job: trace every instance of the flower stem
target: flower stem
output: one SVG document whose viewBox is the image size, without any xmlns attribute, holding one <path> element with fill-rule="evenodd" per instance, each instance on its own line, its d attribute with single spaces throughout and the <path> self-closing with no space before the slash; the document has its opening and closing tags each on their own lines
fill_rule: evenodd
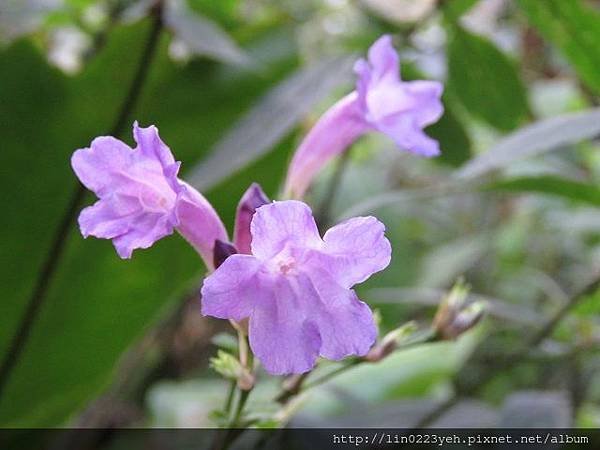
<svg viewBox="0 0 600 450">
<path fill-rule="evenodd" d="M 545 324 L 529 339 L 525 341 L 525 344 L 509 354 L 501 355 L 496 358 L 496 363 L 487 367 L 483 374 L 479 376 L 477 380 L 468 386 L 468 392 L 474 392 L 479 391 L 495 379 L 500 374 L 504 374 L 508 371 L 518 366 L 527 360 L 531 350 L 537 347 L 547 338 L 551 335 L 564 318 L 568 316 L 568 313 L 586 297 L 593 294 L 600 289 L 600 274 L 595 274 L 595 276 L 585 285 L 571 296 L 568 301 L 546 320 Z M 415 427 L 419 429 L 428 427 L 459 402 L 461 398 L 461 393 L 467 391 L 467 387 L 463 387 L 460 391 L 453 394 L 432 411 L 420 420 Z M 464 362 L 462 371 L 467 366 Z"/>
<path fill-rule="evenodd" d="M 224 407 L 223 409 L 227 417 L 228 416 L 229 416 L 235 394 L 236 392 L 237 382 L 236 380 L 232 380 L 230 384 L 230 386 Z"/>
<path fill-rule="evenodd" d="M 310 389 L 322 384 L 343 373 L 359 365 L 370 361 L 363 358 L 355 358 L 349 360 L 343 365 L 332 371 L 306 384 L 298 390 L 298 393 L 304 392 Z M 433 329 L 427 330 L 415 337 L 398 346 L 395 352 L 407 349 L 414 346 L 437 341 L 438 337 L 437 333 Z"/>
<path fill-rule="evenodd" d="M 249 397 L 251 390 L 239 390 L 240 394 L 233 417 L 230 424 L 230 428 L 236 428 L 240 426 L 240 420 L 242 416 L 245 405 Z"/>
</svg>

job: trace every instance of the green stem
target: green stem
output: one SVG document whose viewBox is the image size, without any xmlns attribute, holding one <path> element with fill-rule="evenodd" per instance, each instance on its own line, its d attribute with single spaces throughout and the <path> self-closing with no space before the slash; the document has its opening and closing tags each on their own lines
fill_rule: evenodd
<svg viewBox="0 0 600 450">
<path fill-rule="evenodd" d="M 230 411 L 232 406 L 233 400 L 236 390 L 237 383 L 236 380 L 232 380 L 230 386 L 229 390 L 223 410 L 224 410 L 226 416 L 230 416 Z"/>
<path fill-rule="evenodd" d="M 345 372 L 354 367 L 360 364 L 365 361 L 359 359 L 353 359 L 343 365 L 332 371 L 310 382 L 305 384 L 298 392 L 304 392 L 308 390 L 324 383 L 328 381 L 338 375 Z"/>
<path fill-rule="evenodd" d="M 521 347 L 516 351 L 508 355 L 498 357 L 498 363 L 486 367 L 487 369 L 475 382 L 468 386 L 469 392 L 476 392 L 482 389 L 498 376 L 518 366 L 527 360 L 532 349 L 536 348 L 539 344 L 553 333 L 556 328 L 574 307 L 583 299 L 590 295 L 594 294 L 600 287 L 600 275 L 596 275 L 592 280 L 581 289 L 572 295 L 568 301 L 552 315 L 547 320 L 544 326 L 536 333 Z M 467 388 L 462 388 L 460 391 L 453 394 L 430 413 L 419 421 L 415 428 L 425 428 L 429 426 L 455 405 L 456 405 L 461 398 L 460 392 L 464 392 Z M 469 360 L 462 366 L 464 371 Z"/>
<path fill-rule="evenodd" d="M 247 401 L 249 397 L 251 390 L 240 390 L 239 400 L 238 400 L 234 414 L 230 424 L 230 428 L 235 428 L 240 426 L 240 420 L 243 414 L 244 408 Z"/>
<path fill-rule="evenodd" d="M 340 374 L 345 372 L 363 363 L 371 362 L 362 358 L 356 358 L 350 360 L 340 367 L 306 384 L 297 391 L 300 392 L 304 392 L 328 381 Z M 434 329 L 429 329 L 417 335 L 412 339 L 400 344 L 394 352 L 405 350 L 413 346 L 438 341 L 438 336 Z"/>
</svg>

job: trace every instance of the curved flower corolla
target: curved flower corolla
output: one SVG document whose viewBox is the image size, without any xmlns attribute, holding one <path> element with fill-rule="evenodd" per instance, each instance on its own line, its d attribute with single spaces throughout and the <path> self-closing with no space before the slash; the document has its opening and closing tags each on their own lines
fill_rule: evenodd
<svg viewBox="0 0 600 450">
<path fill-rule="evenodd" d="M 249 341 L 253 352 L 271 375 L 308 372 L 314 365 L 318 356 L 338 360 L 350 355 L 365 355 L 376 339 L 377 332 L 371 310 L 357 296 L 352 287 L 388 266 L 391 256 L 391 245 L 384 235 L 384 225 L 373 217 L 359 217 L 350 219 L 329 229 L 321 239 L 309 206 L 299 201 L 290 200 L 267 204 L 258 208 L 251 222 L 251 255 L 237 254 L 228 257 L 221 266 L 205 279 L 202 289 L 202 314 L 239 321 L 249 317 Z"/>
<path fill-rule="evenodd" d="M 425 157 L 437 156 L 440 152 L 438 142 L 425 134 L 422 129 L 437 121 L 443 113 L 443 106 L 441 100 L 443 85 L 435 81 L 418 80 L 405 82 L 401 80 L 399 72 L 399 57 L 392 45 L 391 37 L 385 34 L 370 47 L 367 60 L 361 59 L 355 63 L 354 70 L 358 77 L 355 90 L 338 102 L 323 115 L 307 135 L 298 148 L 291 162 L 286 181 L 286 193 L 295 198 L 301 198 L 316 174 L 328 161 L 345 150 L 359 137 L 369 131 L 379 131 L 390 137 L 400 148 Z"/>
<path fill-rule="evenodd" d="M 160 138 L 156 126 L 142 128 L 135 122 L 132 133 L 138 146 L 134 149 L 114 137 L 105 136 L 94 139 L 90 147 L 77 150 L 73 155 L 71 162 L 73 170 L 84 185 L 96 194 L 99 199 L 95 204 L 84 209 L 79 216 L 80 229 L 84 237 L 93 236 L 112 240 L 120 258 L 130 258 L 134 249 L 150 247 L 153 243 L 177 229 L 200 254 L 209 268 L 212 268 L 214 242 L 218 239 L 227 242 L 227 234 L 225 228 L 214 209 L 200 193 L 177 177 L 180 163 L 175 161 L 171 151 Z"/>
</svg>

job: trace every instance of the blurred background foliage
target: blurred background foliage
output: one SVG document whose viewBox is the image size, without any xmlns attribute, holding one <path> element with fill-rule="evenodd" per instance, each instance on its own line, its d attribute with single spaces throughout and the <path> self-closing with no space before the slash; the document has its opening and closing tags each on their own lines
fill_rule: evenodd
<svg viewBox="0 0 600 450">
<path fill-rule="evenodd" d="M 600 265 L 600 142 L 600 2 L 582 0 L 221 0 L 167 1 L 157 26 L 153 0 L 0 0 L 0 193 L 4 210 L 1 223 L 0 352 L 4 359 L 0 397 L 0 425 L 9 427 L 58 426 L 210 426 L 228 386 L 208 368 L 208 357 L 229 343 L 227 324 L 200 317 L 197 292 L 204 269 L 198 257 L 178 236 L 165 239 L 127 262 L 119 260 L 108 241 L 82 239 L 72 221 L 66 234 L 58 233 L 78 186 L 69 166 L 69 156 L 96 136 L 115 132 L 131 143 L 130 123 L 156 124 L 184 168 L 184 177 L 205 193 L 231 229 L 237 200 L 253 180 L 276 198 L 292 150 L 322 112 L 353 87 L 352 63 L 381 33 L 391 33 L 401 54 L 403 78 L 443 79 L 446 115 L 427 131 L 440 141 L 444 156 L 428 161 L 398 151 L 383 136 L 368 136 L 355 145 L 348 160 L 333 163 L 320 176 L 308 199 L 325 227 L 350 215 L 373 214 L 385 222 L 394 250 L 392 266 L 360 287 L 359 295 L 380 313 L 382 333 L 413 319 L 428 324 L 444 294 L 461 275 L 472 287 L 472 299 L 485 299 L 489 312 L 484 323 L 456 341 L 432 344 L 395 354 L 378 364 L 363 365 L 316 389 L 303 401 L 282 412 L 271 399 L 279 384 L 262 377 L 251 399 L 251 410 L 274 426 L 298 411 L 295 424 L 378 426 L 445 425 L 600 426 L 600 297 L 594 293 Z M 21 352 L 7 371 L 7 359 L 32 297 L 40 302 Z M 497 364 L 519 347 L 526 348 L 513 363 Z M 46 262 L 56 244 L 65 252 Z"/>
</svg>

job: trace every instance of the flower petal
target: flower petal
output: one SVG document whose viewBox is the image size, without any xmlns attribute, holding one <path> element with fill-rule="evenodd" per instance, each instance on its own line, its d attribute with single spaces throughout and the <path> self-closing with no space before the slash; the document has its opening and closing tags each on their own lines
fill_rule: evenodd
<svg viewBox="0 0 600 450">
<path fill-rule="evenodd" d="M 440 154 L 439 142 L 431 138 L 424 133 L 416 123 L 416 120 L 410 116 L 399 116 L 386 120 L 382 121 L 376 126 L 380 131 L 386 134 L 395 141 L 396 145 L 402 149 L 426 157 L 433 157 Z"/>
<path fill-rule="evenodd" d="M 310 209 L 305 203 L 293 200 L 276 202 L 262 206 L 256 210 L 251 225 L 252 242 L 251 247 L 253 255 L 262 260 L 267 260 L 273 257 L 283 250 L 288 245 L 300 247 L 316 248 L 322 245 L 318 230 Z"/>
<path fill-rule="evenodd" d="M 368 60 L 359 60 L 355 65 L 355 71 L 358 77 L 357 81 L 358 103 L 361 107 L 364 119 L 372 128 L 390 136 L 402 149 L 427 157 L 439 155 L 439 144 L 424 133 L 423 128 L 437 121 L 443 115 L 443 105 L 441 101 L 443 86 L 440 82 L 423 80 L 405 82 L 400 79 L 399 59 L 389 36 L 384 36 L 371 45 Z"/>
<path fill-rule="evenodd" d="M 391 258 L 391 246 L 384 234 L 385 226 L 373 216 L 352 218 L 333 227 L 326 232 L 323 239 L 325 243 L 323 250 L 325 257 L 317 261 L 322 267 L 330 272 L 338 283 L 347 289 L 369 278 L 372 274 L 382 270 L 389 265 Z"/>
<path fill-rule="evenodd" d="M 371 67 L 371 82 L 391 81 L 396 82 L 400 81 L 399 70 L 399 57 L 392 44 L 392 39 L 390 35 L 383 35 L 370 46 L 368 53 L 368 61 Z"/>
<path fill-rule="evenodd" d="M 408 94 L 413 97 L 415 104 L 418 104 L 418 114 L 415 114 L 415 123 L 421 128 L 434 123 L 440 119 L 444 110 L 442 102 L 440 101 L 443 91 L 443 86 L 440 82 L 428 80 L 414 80 L 416 81 L 405 82 L 404 85 Z"/>
<path fill-rule="evenodd" d="M 117 139 L 109 136 L 102 136 L 94 139 L 91 144 L 90 148 L 78 149 L 73 155 L 71 159 L 71 164 L 74 171 L 79 179 L 86 187 L 94 192 L 100 197 L 107 195 L 113 190 L 115 186 L 121 184 L 123 181 L 122 173 L 130 167 L 132 149 L 124 143 Z"/>
<path fill-rule="evenodd" d="M 305 373 L 313 368 L 318 357 L 321 344 L 321 339 L 315 322 L 307 318 L 305 309 L 306 304 L 302 294 L 305 290 L 292 285 L 293 277 L 275 276 L 269 292 L 271 297 L 257 303 L 249 322 L 249 335 L 250 345 L 254 354 L 258 357 L 267 372 L 274 375 L 279 375 L 295 373 Z"/>
<path fill-rule="evenodd" d="M 271 295 L 259 278 L 260 273 L 263 264 L 251 255 L 234 254 L 229 257 L 211 274 L 205 278 L 201 291 L 202 299 L 202 314 L 224 319 L 231 319 L 239 321 L 250 316 L 256 304 L 269 300 Z M 269 297 L 267 300 L 262 300 L 264 296 Z"/>
<path fill-rule="evenodd" d="M 351 355 L 361 356 L 366 354 L 374 343 L 377 336 L 377 330 L 371 310 L 364 302 L 360 301 L 354 291 L 340 286 L 330 274 L 323 270 L 313 270 L 310 274 L 310 281 L 312 289 L 319 300 L 314 307 L 312 314 L 315 318 L 321 340 L 320 355 L 328 359 L 339 360 Z M 311 296 L 307 292 L 306 297 Z"/>
<path fill-rule="evenodd" d="M 134 138 L 137 144 L 134 154 L 138 163 L 145 164 L 149 161 L 156 161 L 159 163 L 166 180 L 174 191 L 178 191 L 177 175 L 179 168 L 179 163 L 175 161 L 174 157 L 170 149 L 160 138 L 157 128 L 153 125 L 143 128 L 139 126 L 137 120 L 134 124 Z"/>
<path fill-rule="evenodd" d="M 129 231 L 131 227 L 127 221 L 122 219 L 136 213 L 138 209 L 138 205 L 130 199 L 116 196 L 112 196 L 98 201 L 93 205 L 82 210 L 78 220 L 82 235 L 86 238 L 91 235 L 100 238 L 111 239 Z"/>
<path fill-rule="evenodd" d="M 148 214 L 135 215 L 126 219 L 129 228 L 127 232 L 118 236 L 113 239 L 113 243 L 120 257 L 126 259 L 131 257 L 133 250 L 138 249 L 145 249 L 150 247 L 157 241 L 166 236 L 172 234 L 174 228 L 170 216 L 157 213 L 146 213 Z"/>
</svg>

